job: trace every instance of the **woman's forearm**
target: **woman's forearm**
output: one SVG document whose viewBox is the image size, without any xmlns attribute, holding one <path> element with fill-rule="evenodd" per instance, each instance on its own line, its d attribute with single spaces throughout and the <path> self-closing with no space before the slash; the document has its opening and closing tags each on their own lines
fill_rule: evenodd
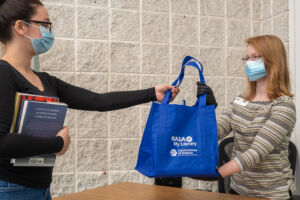
<svg viewBox="0 0 300 200">
<path fill-rule="evenodd" d="M 235 161 L 236 160 L 232 160 L 230 161 L 224 165 L 219 168 L 218 170 L 220 174 L 223 178 L 229 176 L 230 176 L 241 171 L 239 167 Z"/>
</svg>

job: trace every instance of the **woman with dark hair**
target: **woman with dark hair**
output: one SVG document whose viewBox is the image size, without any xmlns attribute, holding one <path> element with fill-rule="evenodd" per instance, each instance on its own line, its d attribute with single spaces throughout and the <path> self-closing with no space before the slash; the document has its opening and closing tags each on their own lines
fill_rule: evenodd
<svg viewBox="0 0 300 200">
<path fill-rule="evenodd" d="M 237 97 L 228 107 L 223 114 L 218 117 L 218 135 L 220 140 L 225 137 L 231 132 L 233 133 L 234 143 L 231 161 L 222 166 L 218 170 L 219 174 L 223 177 L 231 176 L 231 193 L 255 197 L 259 197 L 282 200 L 287 199 L 292 199 L 296 191 L 292 169 L 288 157 L 288 151 L 289 141 L 295 125 L 296 117 L 296 109 L 292 97 L 287 57 L 284 45 L 278 37 L 271 35 L 264 35 L 247 39 L 247 55 L 243 60 L 245 61 L 246 73 L 248 77 L 248 90 L 242 95 Z M 197 97 L 206 91 L 211 100 L 208 104 L 215 104 L 212 90 L 207 86 L 198 82 L 198 86 Z"/>
<path fill-rule="evenodd" d="M 0 60 L 0 200 L 10 199 L 17 200 L 47 200 L 51 199 L 49 188 L 52 178 L 52 167 L 14 167 L 10 162 L 10 158 L 15 158 L 54 153 L 61 155 L 67 151 L 70 141 L 68 130 L 66 127 L 59 132 L 55 138 L 47 138 L 18 134 L 11 134 L 9 133 L 14 111 L 14 99 L 16 92 L 21 92 L 47 96 L 57 96 L 71 108 L 76 109 L 94 111 L 106 111 L 124 108 L 152 101 L 162 101 L 167 90 L 172 90 L 172 99 L 176 96 L 180 89 L 167 85 L 162 85 L 143 90 L 98 94 L 69 84 L 61 80 L 46 73 L 35 72 L 29 67 L 33 56 L 47 52 L 51 47 L 54 41 L 54 35 L 52 32 L 52 24 L 50 21 L 47 10 L 39 0 L 0 0 L 0 41 L 5 44 L 5 54 Z"/>
</svg>

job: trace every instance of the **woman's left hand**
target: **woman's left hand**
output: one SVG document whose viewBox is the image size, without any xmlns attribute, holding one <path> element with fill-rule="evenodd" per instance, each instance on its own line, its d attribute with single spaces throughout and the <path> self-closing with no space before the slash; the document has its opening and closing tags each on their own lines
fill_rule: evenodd
<svg viewBox="0 0 300 200">
<path fill-rule="evenodd" d="M 172 95 L 171 101 L 175 100 L 174 99 L 180 91 L 180 89 L 178 87 L 172 86 L 165 84 L 166 85 L 161 85 L 155 86 L 155 90 L 157 101 L 160 102 L 162 101 L 164 97 L 166 92 L 171 89 Z"/>
</svg>

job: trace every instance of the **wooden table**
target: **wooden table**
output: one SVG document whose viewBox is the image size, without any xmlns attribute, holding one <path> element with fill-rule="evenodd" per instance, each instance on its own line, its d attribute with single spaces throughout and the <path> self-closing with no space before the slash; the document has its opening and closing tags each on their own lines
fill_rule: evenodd
<svg viewBox="0 0 300 200">
<path fill-rule="evenodd" d="M 224 194 L 212 192 L 208 192 L 195 190 L 188 190 L 179 188 L 175 188 L 162 186 L 150 185 L 134 183 L 120 183 L 106 186 L 81 192 L 55 198 L 52 200 L 261 200 L 263 199 L 246 197 L 236 195 Z"/>
</svg>

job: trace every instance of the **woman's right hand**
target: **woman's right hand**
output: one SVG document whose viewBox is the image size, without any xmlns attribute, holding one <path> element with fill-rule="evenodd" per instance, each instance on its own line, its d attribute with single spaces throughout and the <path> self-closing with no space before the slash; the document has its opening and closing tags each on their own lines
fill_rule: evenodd
<svg viewBox="0 0 300 200">
<path fill-rule="evenodd" d="M 65 154 L 68 149 L 68 148 L 70 144 L 70 140 L 69 131 L 68 127 L 65 126 L 62 130 L 60 130 L 56 136 L 58 136 L 62 137 L 62 138 L 64 142 L 63 147 L 60 152 L 56 153 L 56 155 L 61 155 Z"/>
</svg>

